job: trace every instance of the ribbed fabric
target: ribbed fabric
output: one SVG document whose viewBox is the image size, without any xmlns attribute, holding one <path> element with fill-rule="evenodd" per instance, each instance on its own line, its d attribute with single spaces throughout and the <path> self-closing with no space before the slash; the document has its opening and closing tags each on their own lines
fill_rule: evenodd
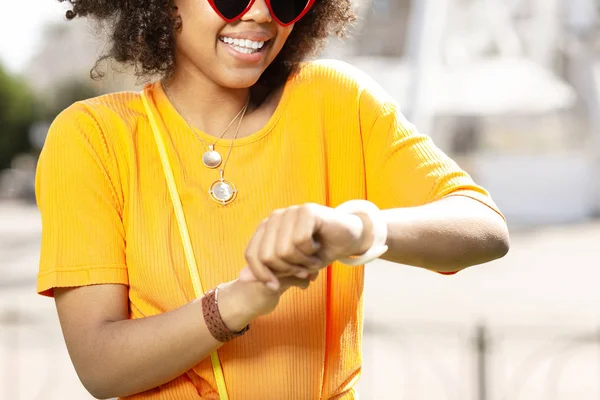
<svg viewBox="0 0 600 400">
<path fill-rule="evenodd" d="M 244 265 L 244 249 L 260 221 L 276 209 L 312 201 L 334 207 L 347 200 L 367 198 L 382 208 L 417 206 L 455 193 L 472 197 L 496 209 L 487 192 L 473 183 L 470 177 L 431 143 L 428 137 L 418 134 L 399 112 L 394 102 L 364 75 L 342 62 L 322 61 L 307 63 L 286 85 L 278 108 L 264 129 L 236 141 L 224 175 L 240 190 L 237 199 L 226 207 L 211 201 L 206 190 L 218 177 L 218 173 L 201 165 L 202 145 L 167 99 L 159 82 L 146 88 L 167 128 L 167 146 L 183 204 L 203 284 L 206 289 L 236 278 Z M 157 150 L 139 93 L 117 93 L 77 103 L 59 115 L 51 128 L 39 162 L 36 188 L 43 226 L 38 293 L 52 297 L 52 288 L 109 283 L 128 284 L 131 318 L 140 318 L 172 310 L 192 300 L 193 290 Z M 363 268 L 333 264 L 306 291 L 292 290 L 284 296 L 275 312 L 254 322 L 248 334 L 227 344 L 219 351 L 231 400 L 275 400 L 355 399 L 353 387 L 359 375 L 361 364 Z M 130 398 L 137 399 L 218 399 L 212 369 L 208 358 L 183 376 L 159 388 Z M 217 148 L 224 156 L 231 141 L 221 140 Z M 212 136 L 196 131 L 206 141 L 215 141 Z"/>
</svg>

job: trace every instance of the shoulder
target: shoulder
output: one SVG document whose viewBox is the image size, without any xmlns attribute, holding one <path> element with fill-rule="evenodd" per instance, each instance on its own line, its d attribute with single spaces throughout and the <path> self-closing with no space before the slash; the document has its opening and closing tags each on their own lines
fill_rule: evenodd
<svg viewBox="0 0 600 400">
<path fill-rule="evenodd" d="M 313 61 L 304 62 L 301 66 L 295 80 L 302 83 L 310 83 L 336 87 L 361 94 L 368 93 L 383 97 L 390 97 L 375 80 L 361 69 L 347 62 L 334 59 L 321 59 Z"/>
<path fill-rule="evenodd" d="M 360 87 L 368 77 L 365 73 L 354 66 L 344 61 L 333 59 L 321 59 L 317 60 L 302 62 L 296 77 L 296 81 L 314 81 L 332 83 L 354 87 Z"/>
<path fill-rule="evenodd" d="M 136 130 L 140 120 L 144 116 L 141 95 L 133 92 L 121 92 L 108 94 L 74 103 L 59 114 L 50 125 L 42 151 L 42 157 L 55 159 L 59 162 L 78 162 L 86 155 L 107 167 L 113 165 L 126 153 L 125 149 L 130 146 L 132 136 Z"/>
<path fill-rule="evenodd" d="M 312 89 L 326 97 L 339 102 L 355 101 L 358 107 L 362 109 L 370 109 L 387 108 L 391 105 L 395 106 L 396 102 L 385 89 L 364 71 L 353 65 L 344 61 L 332 59 L 322 59 L 303 63 L 293 79 L 295 86 L 305 87 Z"/>
<path fill-rule="evenodd" d="M 118 92 L 84 100 L 75 103 L 63 111 L 54 122 L 71 122 L 93 124 L 99 129 L 110 129 L 111 127 L 134 124 L 143 113 L 143 105 L 140 94 L 135 92 Z"/>
<path fill-rule="evenodd" d="M 133 92 L 119 92 L 79 101 L 71 105 L 58 115 L 52 123 L 47 135 L 46 142 L 62 143 L 75 140 L 83 140 L 98 151 L 103 152 L 110 152 L 123 147 L 135 131 L 141 118 L 144 118 L 143 105 L 140 94 Z"/>
<path fill-rule="evenodd" d="M 309 61 L 301 64 L 299 70 L 293 78 L 293 82 L 298 86 L 317 86 L 321 88 L 343 90 L 349 92 L 359 93 L 366 77 L 364 73 L 353 66 L 343 61 L 331 59 L 323 59 L 321 60 Z"/>
</svg>

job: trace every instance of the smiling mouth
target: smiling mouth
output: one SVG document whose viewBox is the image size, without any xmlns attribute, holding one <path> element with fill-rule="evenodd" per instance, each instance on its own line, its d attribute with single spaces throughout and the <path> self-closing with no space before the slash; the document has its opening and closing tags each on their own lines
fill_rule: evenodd
<svg viewBox="0 0 600 400">
<path fill-rule="evenodd" d="M 220 41 L 228 45 L 238 52 L 244 54 L 253 54 L 262 51 L 265 47 L 270 41 L 254 41 L 247 39 L 240 39 L 223 36 L 218 38 Z"/>
</svg>

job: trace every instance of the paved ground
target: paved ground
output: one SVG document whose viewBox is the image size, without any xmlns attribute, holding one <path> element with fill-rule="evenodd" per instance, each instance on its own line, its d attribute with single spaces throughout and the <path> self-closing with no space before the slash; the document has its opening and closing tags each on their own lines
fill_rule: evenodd
<svg viewBox="0 0 600 400">
<path fill-rule="evenodd" d="M 600 292 L 598 288 L 600 281 L 600 222 L 581 225 L 555 227 L 513 234 L 513 245 L 510 255 L 502 260 L 465 271 L 455 277 L 445 277 L 422 270 L 379 262 L 369 267 L 365 292 L 366 311 L 364 353 L 365 363 L 360 387 L 361 399 L 538 400 L 583 400 L 600 398 Z M 21 400 L 90 399 L 79 383 L 66 353 L 52 301 L 34 295 L 40 228 L 39 215 L 34 207 L 0 203 L 0 399 Z M 487 397 L 477 394 L 476 324 L 480 322 L 485 324 L 490 340 L 487 354 Z"/>
</svg>

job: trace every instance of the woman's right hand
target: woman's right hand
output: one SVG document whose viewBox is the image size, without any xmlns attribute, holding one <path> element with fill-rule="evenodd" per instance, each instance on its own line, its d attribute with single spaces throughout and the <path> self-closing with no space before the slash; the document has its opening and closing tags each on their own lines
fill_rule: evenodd
<svg viewBox="0 0 600 400">
<path fill-rule="evenodd" d="M 239 279 L 227 283 L 220 286 L 219 295 L 219 310 L 224 321 L 230 330 L 235 331 L 240 331 L 253 320 L 257 318 L 268 314 L 275 310 L 279 302 L 281 296 L 289 289 L 293 287 L 297 287 L 305 290 L 318 275 L 314 273 L 311 277 L 304 279 L 293 277 L 280 278 L 280 286 L 279 290 L 275 291 L 269 288 L 263 283 L 256 279 L 249 268 L 245 268 L 241 271 Z"/>
</svg>

